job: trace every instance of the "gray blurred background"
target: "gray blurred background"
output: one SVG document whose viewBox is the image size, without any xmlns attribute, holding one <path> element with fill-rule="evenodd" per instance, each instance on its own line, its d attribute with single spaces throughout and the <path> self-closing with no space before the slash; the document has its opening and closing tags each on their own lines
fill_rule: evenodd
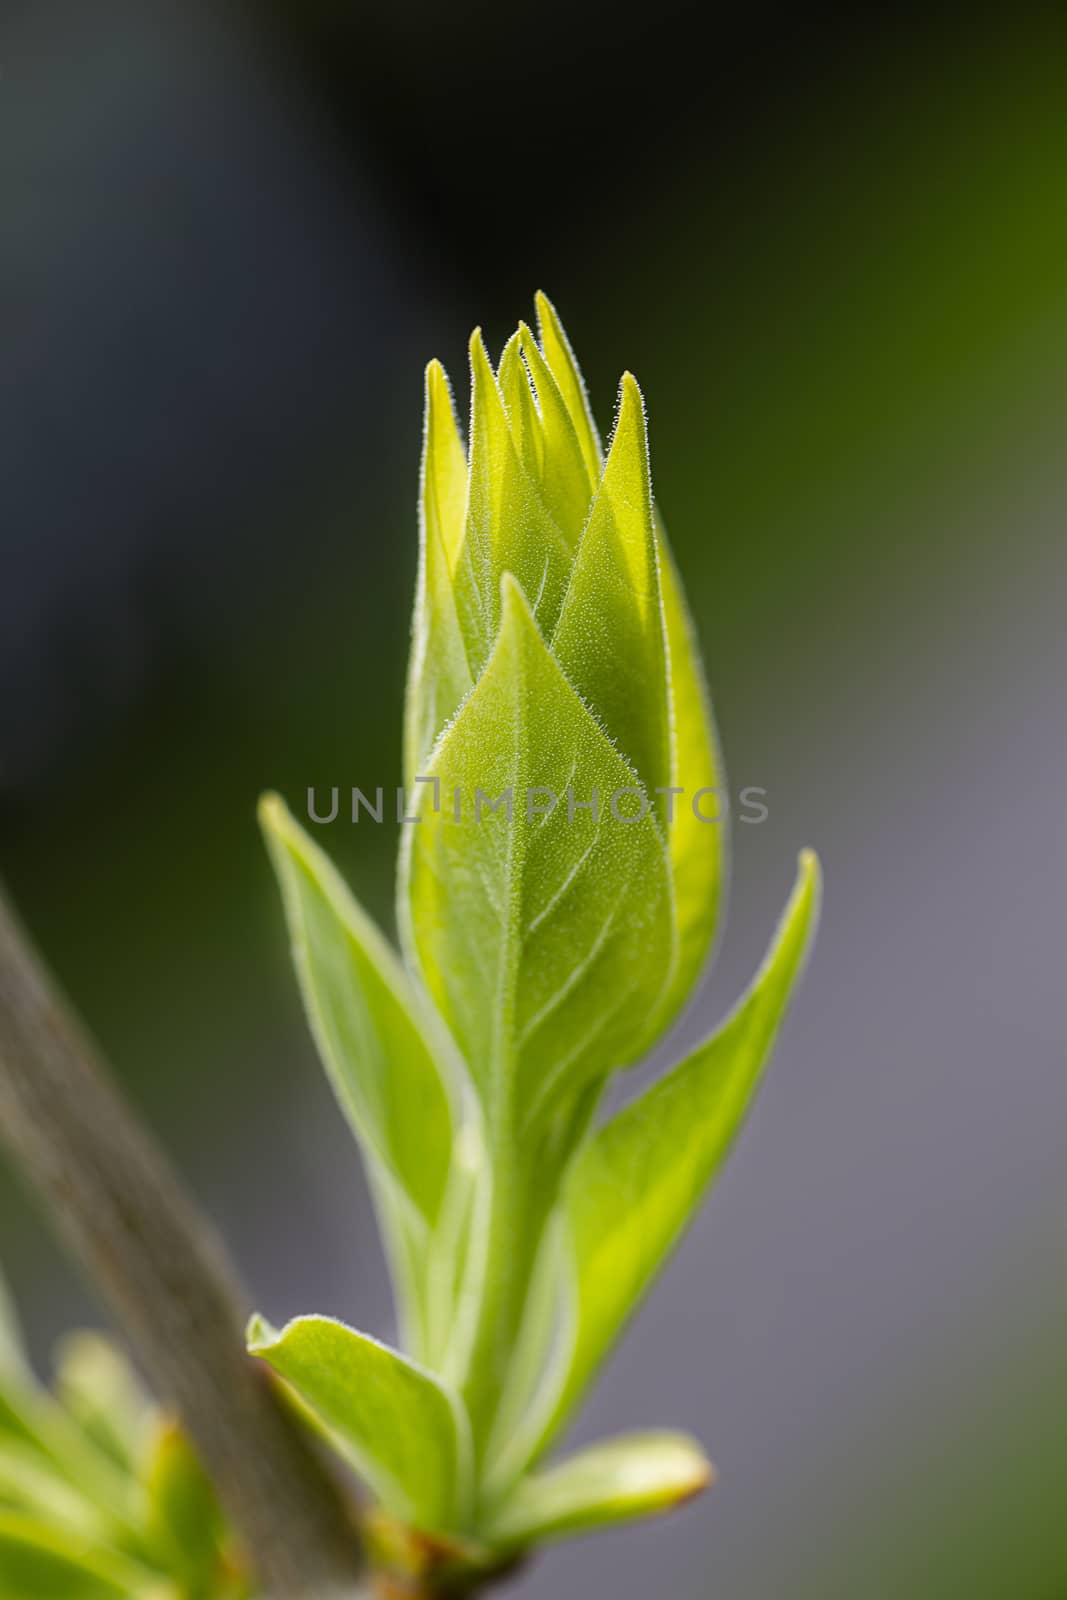
<svg viewBox="0 0 1067 1600">
<path fill-rule="evenodd" d="M 671 0 L 631 23 L 608 7 L 550 5 L 523 17 L 414 4 L 393 15 L 327 1 L 273 8 L 159 0 L 8 0 L 0 17 L 0 868 L 41 944 L 143 1110 L 226 1231 L 260 1305 L 275 1318 L 322 1309 L 388 1337 L 392 1310 L 358 1163 L 306 1038 L 253 806 L 261 789 L 394 782 L 411 591 L 422 363 L 439 354 L 463 395 L 465 335 L 479 321 L 496 348 L 544 286 L 569 322 L 605 430 L 623 366 L 637 372 L 650 409 L 654 478 L 706 649 L 732 786 L 766 787 L 770 821 L 737 831 L 729 927 L 715 973 L 660 1066 L 729 1006 L 759 960 L 804 843 L 823 854 L 826 910 L 816 953 L 759 1106 L 723 1182 L 581 1418 L 579 1438 L 626 1426 L 681 1424 L 701 1435 L 722 1473 L 713 1495 L 672 1520 L 551 1553 L 516 1586 L 524 1600 L 557 1595 L 1039 1600 L 1067 1595 L 1067 1303 L 1066 738 L 1067 117 L 1063 20 L 1037 10 L 963 28 L 756 12 L 720 23 L 714 53 L 698 44 L 698 13 Z M 11 1174 L 0 1170 L 0 1251 L 41 1357 L 70 1320 L 99 1318 Z M 391 926 L 392 831 L 335 824 L 326 841 L 366 903 Z"/>
</svg>

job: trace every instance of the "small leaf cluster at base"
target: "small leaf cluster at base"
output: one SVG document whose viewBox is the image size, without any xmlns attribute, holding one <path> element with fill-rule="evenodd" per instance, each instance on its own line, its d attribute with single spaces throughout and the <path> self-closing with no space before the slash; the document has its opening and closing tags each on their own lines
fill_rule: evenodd
<svg viewBox="0 0 1067 1600">
<path fill-rule="evenodd" d="M 11 1309 L 0 1292 L 0 1600 L 248 1600 L 252 1580 L 227 1529 L 214 1490 L 179 1426 L 152 1407 L 121 1351 L 100 1334 L 71 1335 L 60 1347 L 54 1390 L 38 1383 L 23 1353 Z"/>
</svg>

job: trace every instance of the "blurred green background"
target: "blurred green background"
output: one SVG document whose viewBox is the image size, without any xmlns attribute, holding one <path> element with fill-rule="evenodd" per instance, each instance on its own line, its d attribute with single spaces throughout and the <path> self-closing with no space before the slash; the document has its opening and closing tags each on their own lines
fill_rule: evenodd
<svg viewBox="0 0 1067 1600">
<path fill-rule="evenodd" d="M 422 363 L 439 354 L 463 396 L 466 333 L 478 321 L 497 348 L 543 286 L 566 318 L 606 432 L 622 367 L 636 371 L 650 411 L 653 475 L 705 645 L 732 785 L 768 789 L 769 822 L 737 830 L 730 924 L 715 974 L 661 1064 L 729 1005 L 758 959 L 804 843 L 823 853 L 827 909 L 815 959 L 760 1106 L 720 1189 L 611 1369 L 579 1431 L 673 1422 L 699 1432 L 722 1472 L 713 1497 L 671 1522 L 555 1553 L 517 1585 L 521 1596 L 887 1597 L 1050 1600 L 1067 1594 L 1066 1024 L 1064 1019 L 1067 403 L 1067 28 L 1056 9 L 921 23 L 868 15 L 721 18 L 666 1 L 651 16 L 550 4 L 531 14 L 411 5 L 388 15 L 351 6 L 40 0 L 6 5 L 0 19 L 3 375 L 0 385 L 0 873 L 129 1090 L 224 1228 L 265 1312 L 331 1311 L 388 1335 L 389 1297 L 357 1162 L 303 1030 L 253 803 L 271 785 L 301 809 L 307 785 L 394 783 L 411 590 Z M 98 1316 L 11 1174 L 0 1170 L 0 1250 L 41 1356 L 70 1319 Z M 395 830 L 337 822 L 326 840 L 366 903 L 389 923 Z"/>
</svg>

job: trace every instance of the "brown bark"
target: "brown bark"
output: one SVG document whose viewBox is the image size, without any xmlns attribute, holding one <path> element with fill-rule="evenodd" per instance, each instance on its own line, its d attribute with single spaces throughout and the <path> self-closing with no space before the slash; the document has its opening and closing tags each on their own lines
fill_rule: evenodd
<svg viewBox="0 0 1067 1600">
<path fill-rule="evenodd" d="M 245 1355 L 243 1334 L 247 1311 L 245 1297 L 220 1239 L 187 1193 L 162 1151 L 130 1109 L 62 1001 L 0 892 L 0 1139 L 47 1205 L 59 1232 L 118 1320 L 159 1396 L 176 1407 L 223 1499 L 265 1588 L 278 1600 L 352 1593 L 360 1563 L 358 1542 L 341 1495 L 259 1365 Z"/>
</svg>

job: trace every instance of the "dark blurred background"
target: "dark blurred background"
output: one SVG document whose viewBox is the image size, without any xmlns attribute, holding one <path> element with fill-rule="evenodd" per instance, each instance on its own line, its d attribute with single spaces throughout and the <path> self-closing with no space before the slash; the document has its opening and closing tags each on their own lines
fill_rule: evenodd
<svg viewBox="0 0 1067 1600">
<path fill-rule="evenodd" d="M 525 1600 L 557 1595 L 1037 1600 L 1067 1595 L 1067 1434 L 1065 893 L 1067 498 L 1067 27 L 1058 7 L 941 22 L 745 9 L 722 18 L 665 0 L 641 16 L 602 6 L 364 8 L 334 0 L 265 7 L 151 0 L 7 0 L 0 15 L 0 873 L 135 1099 L 224 1227 L 264 1311 L 334 1311 L 388 1336 L 389 1298 L 357 1161 L 305 1035 L 253 806 L 261 789 L 395 782 L 411 588 L 423 362 L 441 355 L 463 396 L 466 334 L 479 321 L 497 348 L 543 286 L 566 317 L 606 432 L 622 367 L 636 371 L 650 407 L 654 478 L 705 644 L 732 783 L 768 789 L 770 821 L 737 831 L 731 919 L 718 968 L 678 1038 L 692 1038 L 729 1005 L 756 963 L 806 842 L 824 855 L 827 905 L 818 950 L 760 1106 L 721 1187 L 600 1387 L 577 1433 L 671 1423 L 698 1431 L 722 1471 L 714 1496 L 673 1521 L 554 1553 L 518 1585 Z M 98 1317 L 11 1175 L 0 1170 L 0 1251 L 41 1356 L 69 1320 Z M 327 841 L 366 903 L 391 925 L 392 832 L 335 824 Z"/>
</svg>

